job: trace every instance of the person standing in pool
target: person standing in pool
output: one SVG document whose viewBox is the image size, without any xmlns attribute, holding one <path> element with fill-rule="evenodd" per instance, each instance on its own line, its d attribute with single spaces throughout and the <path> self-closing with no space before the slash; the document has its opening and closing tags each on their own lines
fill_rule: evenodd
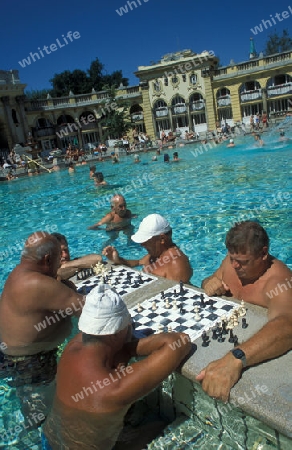
<svg viewBox="0 0 292 450">
<path fill-rule="evenodd" d="M 111 204 L 111 211 L 104 216 L 103 218 L 93 225 L 87 228 L 92 230 L 97 229 L 102 225 L 106 225 L 106 230 L 108 231 L 117 230 L 115 231 L 121 230 L 127 228 L 131 225 L 131 221 L 132 217 L 134 217 L 129 209 L 128 210 L 125 198 L 121 194 L 117 194 L 112 197 L 110 202 Z"/>
<path fill-rule="evenodd" d="M 36 413 L 44 418 L 50 405 L 57 366 L 57 353 L 58 347 L 71 333 L 71 316 L 80 316 L 83 305 L 83 296 L 77 293 L 56 279 L 59 266 L 61 249 L 58 240 L 53 236 L 43 231 L 38 231 L 29 236 L 23 248 L 20 263 L 16 266 L 7 279 L 0 299 L 0 342 L 5 343 L 5 349 L 1 344 L 0 359 L 0 378 L 6 379 L 9 386 L 16 387 L 16 393 L 20 399 L 23 416 L 29 419 L 31 413 Z"/>
<path fill-rule="evenodd" d="M 176 332 L 156 334 L 137 340 L 132 338 L 132 319 L 124 302 L 118 293 L 108 284 L 100 284 L 88 294 L 78 325 L 81 332 L 67 345 L 61 357 L 58 368 L 56 393 L 52 409 L 43 428 L 43 444 L 49 450 L 69 449 L 74 450 L 107 450 L 142 449 L 161 432 L 166 425 L 164 421 L 147 422 L 135 427 L 129 426 L 123 429 L 124 417 L 132 404 L 149 393 L 174 371 L 190 352 L 192 345 L 187 334 Z M 132 357 L 144 357 L 137 362 L 129 363 Z"/>
<path fill-rule="evenodd" d="M 131 238 L 134 242 L 138 243 L 148 251 L 148 254 L 138 260 L 127 260 L 119 256 L 117 250 L 112 246 L 105 247 L 102 253 L 114 264 L 121 264 L 130 267 L 143 266 L 143 271 L 175 281 L 181 281 L 189 283 L 193 273 L 188 257 L 172 242 L 172 230 L 167 220 L 159 214 L 150 214 L 142 220 L 138 230 Z"/>
<path fill-rule="evenodd" d="M 269 254 L 269 239 L 267 233 L 257 222 L 245 221 L 236 224 L 228 231 L 225 242 L 228 254 L 214 274 L 203 280 L 202 287 L 209 296 L 218 295 L 229 295 L 246 302 L 268 308 L 268 321 L 257 333 L 220 359 L 212 362 L 197 376 L 197 380 L 202 382 L 202 389 L 213 397 L 224 401 L 228 401 L 230 390 L 240 377 L 243 369 L 277 357 L 292 349 L 292 310 L 291 306 L 292 294 L 292 272 L 286 265 Z"/>
</svg>

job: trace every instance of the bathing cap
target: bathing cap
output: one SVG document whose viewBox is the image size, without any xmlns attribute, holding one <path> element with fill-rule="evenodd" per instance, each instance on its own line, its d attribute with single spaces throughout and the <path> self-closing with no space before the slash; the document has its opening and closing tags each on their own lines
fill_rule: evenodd
<svg viewBox="0 0 292 450">
<path fill-rule="evenodd" d="M 131 317 L 126 305 L 119 294 L 110 286 L 106 284 L 98 284 L 86 297 L 86 301 L 79 319 L 78 326 L 81 331 L 87 334 L 96 335 L 108 335 L 115 334 L 124 329 L 131 324 Z"/>
<path fill-rule="evenodd" d="M 150 214 L 143 219 L 140 225 L 138 230 L 131 238 L 134 242 L 139 243 L 143 243 L 147 241 L 153 237 L 161 234 L 169 232 L 171 228 L 167 220 L 158 214 Z"/>
<path fill-rule="evenodd" d="M 232 139 L 230 139 L 230 143 L 234 143 L 234 140 Z"/>
</svg>

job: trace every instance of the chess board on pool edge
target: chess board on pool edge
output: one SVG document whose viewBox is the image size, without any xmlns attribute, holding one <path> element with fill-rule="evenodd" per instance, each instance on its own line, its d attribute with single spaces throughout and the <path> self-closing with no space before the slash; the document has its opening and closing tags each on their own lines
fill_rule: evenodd
<svg viewBox="0 0 292 450">
<path fill-rule="evenodd" d="M 119 295 L 124 296 L 140 288 L 144 287 L 157 280 L 157 277 L 151 275 L 146 273 L 136 271 L 130 268 L 125 268 L 122 266 L 108 266 L 104 264 L 105 269 L 103 273 L 92 275 L 88 278 L 77 283 L 77 291 L 82 294 L 86 295 L 95 287 L 102 282 L 111 285 L 116 291 Z"/>
<path fill-rule="evenodd" d="M 226 300 L 219 297 L 209 297 L 205 294 L 195 289 L 182 286 L 178 284 L 151 298 L 142 302 L 129 310 L 133 320 L 133 325 L 134 329 L 139 330 L 150 328 L 155 332 L 166 332 L 170 331 L 183 332 L 188 334 L 192 342 L 199 338 L 203 333 L 221 324 L 223 318 L 227 324 L 231 317 L 240 309 L 240 305 Z"/>
</svg>

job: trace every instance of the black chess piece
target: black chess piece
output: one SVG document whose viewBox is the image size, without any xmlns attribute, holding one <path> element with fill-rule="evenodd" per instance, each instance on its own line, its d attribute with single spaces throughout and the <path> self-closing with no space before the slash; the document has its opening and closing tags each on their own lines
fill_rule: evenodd
<svg viewBox="0 0 292 450">
<path fill-rule="evenodd" d="M 203 331 L 202 336 L 202 346 L 205 347 L 209 346 L 210 342 L 209 337 L 206 332 L 207 331 Z"/>
<path fill-rule="evenodd" d="M 161 291 L 161 299 L 164 299 L 165 297 L 164 291 Z"/>
<path fill-rule="evenodd" d="M 138 276 L 138 283 L 141 284 L 143 283 L 142 277 L 140 273 Z"/>
<path fill-rule="evenodd" d="M 173 290 L 174 296 L 175 297 L 179 296 L 178 295 L 176 289 Z"/>
<path fill-rule="evenodd" d="M 213 328 L 212 331 L 212 338 L 213 340 L 217 340 L 218 336 L 217 332 L 217 328 Z"/>
<path fill-rule="evenodd" d="M 246 321 L 246 318 L 242 318 L 242 328 L 244 329 L 248 327 L 248 325 Z"/>
<path fill-rule="evenodd" d="M 234 330 L 230 329 L 230 336 L 228 340 L 231 344 L 232 343 L 234 342 L 234 338 L 233 331 Z"/>
<path fill-rule="evenodd" d="M 183 282 L 181 281 L 179 282 L 180 288 L 180 295 L 183 295 L 185 293 L 183 285 Z"/>
<path fill-rule="evenodd" d="M 214 311 L 215 307 L 214 309 L 214 302 L 216 302 L 212 299 L 209 299 L 209 302 L 208 302 L 210 306 L 209 310 L 212 311 Z"/>
<path fill-rule="evenodd" d="M 205 306 L 204 298 L 204 294 L 201 294 L 200 297 L 200 303 L 202 308 L 206 307 Z"/>
<path fill-rule="evenodd" d="M 238 339 L 237 335 L 234 335 L 233 338 L 234 339 L 233 342 L 235 348 L 238 344 Z"/>
<path fill-rule="evenodd" d="M 183 304 L 180 304 L 180 306 L 179 310 L 180 314 L 184 314 L 185 312 L 184 307 L 183 309 Z"/>
<path fill-rule="evenodd" d="M 227 327 L 227 322 L 226 320 L 222 320 L 222 330 L 224 335 L 228 334 L 228 331 L 226 327 Z"/>
<path fill-rule="evenodd" d="M 225 337 L 224 339 L 222 332 L 222 329 L 220 329 L 220 330 L 217 341 L 221 343 L 225 341 Z"/>
</svg>

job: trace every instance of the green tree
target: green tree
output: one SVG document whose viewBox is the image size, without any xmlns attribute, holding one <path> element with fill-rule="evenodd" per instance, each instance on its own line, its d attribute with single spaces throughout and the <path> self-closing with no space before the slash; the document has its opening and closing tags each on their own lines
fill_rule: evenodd
<svg viewBox="0 0 292 450">
<path fill-rule="evenodd" d="M 69 95 L 69 92 L 71 91 L 76 95 L 85 93 L 90 92 L 91 88 L 90 87 L 90 82 L 85 71 L 77 69 L 72 72 L 67 70 L 59 74 L 55 74 L 53 78 L 50 81 L 53 87 L 52 94 L 54 96 L 65 96 Z"/>
<path fill-rule="evenodd" d="M 51 92 L 52 96 L 67 96 L 71 90 L 75 95 L 87 93 L 90 93 L 93 88 L 97 91 L 103 90 L 105 85 L 117 87 L 122 83 L 124 86 L 128 86 L 128 79 L 123 77 L 121 70 L 114 71 L 112 74 L 103 74 L 104 67 L 97 57 L 95 60 L 91 62 L 90 67 L 87 71 L 76 69 L 72 72 L 68 70 L 58 74 L 55 74 L 50 81 L 53 87 Z"/>
<path fill-rule="evenodd" d="M 291 49 L 292 49 L 292 40 L 289 35 L 289 33 L 287 29 L 286 29 L 282 31 L 282 36 L 278 35 L 277 31 L 269 35 L 265 45 L 264 54 L 267 56 L 277 53 L 279 53 L 287 51 Z"/>
<path fill-rule="evenodd" d="M 103 133 L 102 139 L 105 140 L 110 136 L 113 139 L 120 139 L 132 126 L 132 125 L 129 113 L 129 103 L 125 101 L 120 101 L 116 96 L 116 92 L 113 87 L 105 86 L 105 90 L 109 90 L 109 98 L 103 103 L 102 108 L 105 113 L 101 119 L 101 125 L 104 130 Z"/>
<path fill-rule="evenodd" d="M 128 78 L 123 77 L 122 72 L 121 70 L 117 70 L 112 73 L 112 74 L 103 76 L 103 81 L 104 85 L 108 85 L 112 87 L 117 88 L 121 85 L 126 86 L 128 86 Z"/>
<path fill-rule="evenodd" d="M 102 72 L 104 68 L 103 64 L 101 63 L 97 57 L 96 58 L 93 62 L 92 60 L 90 67 L 87 71 L 91 86 L 91 90 L 93 88 L 97 91 L 103 90 L 102 89 L 104 83 L 103 80 L 103 76 Z"/>
</svg>

